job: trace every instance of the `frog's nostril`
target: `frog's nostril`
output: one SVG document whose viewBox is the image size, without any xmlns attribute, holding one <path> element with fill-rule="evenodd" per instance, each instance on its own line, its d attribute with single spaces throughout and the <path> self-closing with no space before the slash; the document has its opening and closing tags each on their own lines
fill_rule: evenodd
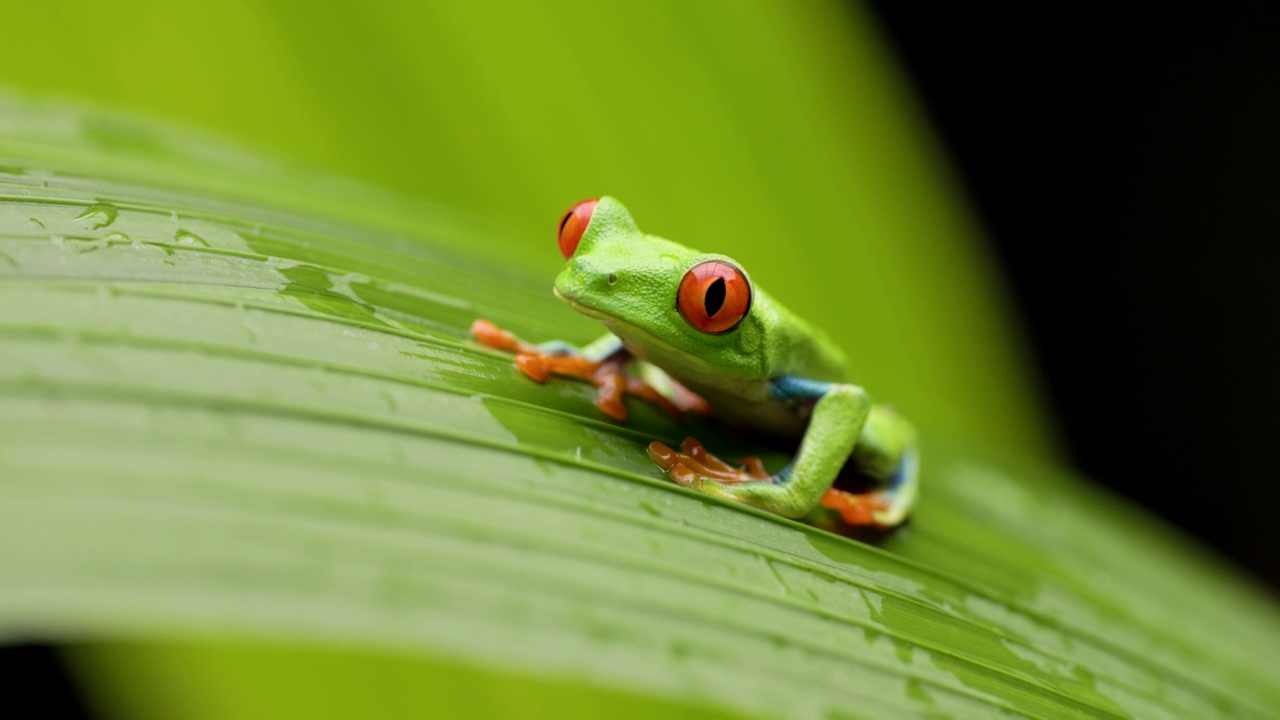
<svg viewBox="0 0 1280 720">
<path fill-rule="evenodd" d="M 610 285 L 617 283 L 617 277 L 615 273 L 610 273 L 607 279 Z"/>
</svg>

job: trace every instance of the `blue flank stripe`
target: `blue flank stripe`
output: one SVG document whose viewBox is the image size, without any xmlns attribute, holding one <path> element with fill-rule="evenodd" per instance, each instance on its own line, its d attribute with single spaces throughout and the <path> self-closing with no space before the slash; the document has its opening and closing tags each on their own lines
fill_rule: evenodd
<svg viewBox="0 0 1280 720">
<path fill-rule="evenodd" d="M 786 483 L 789 479 L 793 469 L 793 464 L 789 464 L 769 478 L 769 482 L 780 485 Z"/>
<path fill-rule="evenodd" d="M 771 381 L 770 390 L 773 398 L 781 402 L 791 402 L 799 400 L 816 400 L 826 395 L 832 384 L 824 382 L 794 377 L 790 375 L 786 375 Z"/>
<path fill-rule="evenodd" d="M 904 486 L 905 478 L 914 478 L 916 473 L 918 461 L 918 453 L 912 448 L 904 452 L 897 467 L 887 480 L 883 491 L 888 494 L 894 494 Z"/>
</svg>

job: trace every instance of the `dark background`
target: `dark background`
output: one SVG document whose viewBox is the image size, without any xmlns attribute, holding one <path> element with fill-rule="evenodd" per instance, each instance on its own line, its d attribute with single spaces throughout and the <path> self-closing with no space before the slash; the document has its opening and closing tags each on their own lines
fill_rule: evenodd
<svg viewBox="0 0 1280 720">
<path fill-rule="evenodd" d="M 1280 416 L 1280 15 L 1274 3 L 1162 5 L 1147 12 L 975 11 L 971 6 L 929 6 L 882 0 L 872 3 L 976 204 L 1002 264 L 1075 466 L 1211 544 L 1276 589 L 1280 587 L 1280 455 L 1277 451 Z"/>
</svg>

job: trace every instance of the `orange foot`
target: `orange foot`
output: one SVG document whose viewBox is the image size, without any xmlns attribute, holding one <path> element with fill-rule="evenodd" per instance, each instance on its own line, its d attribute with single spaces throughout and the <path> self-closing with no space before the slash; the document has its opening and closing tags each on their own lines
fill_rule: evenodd
<svg viewBox="0 0 1280 720">
<path fill-rule="evenodd" d="M 892 503 L 879 492 L 855 494 L 829 487 L 820 499 L 820 504 L 824 507 L 836 511 L 847 524 L 854 526 L 872 526 L 882 530 L 887 528 L 875 519 L 875 513 L 887 510 Z"/>
<path fill-rule="evenodd" d="M 651 442 L 647 449 L 650 458 L 665 471 L 673 481 L 687 487 L 692 485 L 700 478 L 709 478 L 721 483 L 732 484 L 756 481 L 769 481 L 770 477 L 758 457 L 743 457 L 738 460 L 745 467 L 736 468 L 709 453 L 698 440 L 690 437 L 685 439 L 679 452 L 673 450 L 661 442 Z"/>
<path fill-rule="evenodd" d="M 515 365 L 528 377 L 540 383 L 553 374 L 586 380 L 599 388 L 594 404 L 609 417 L 621 421 L 626 419 L 627 411 L 622 401 L 622 395 L 631 395 L 652 403 L 674 417 L 680 417 L 682 408 L 643 381 L 628 374 L 627 367 L 633 358 L 627 351 L 621 350 L 600 361 L 591 360 L 580 355 L 545 353 L 486 320 L 476 319 L 471 328 L 472 335 L 481 343 L 492 348 L 516 353 Z M 696 405 L 689 404 L 688 409 L 696 409 Z M 701 401 L 696 395 L 688 394 Z"/>
</svg>

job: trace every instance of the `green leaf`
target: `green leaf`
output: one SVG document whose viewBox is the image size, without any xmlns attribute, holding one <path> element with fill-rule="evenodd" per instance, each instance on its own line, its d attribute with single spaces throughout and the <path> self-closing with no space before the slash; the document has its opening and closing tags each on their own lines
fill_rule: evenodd
<svg viewBox="0 0 1280 720">
<path fill-rule="evenodd" d="M 591 406 L 592 389 L 576 382 L 530 383 L 501 355 L 480 349 L 466 338 L 470 320 L 483 316 L 530 338 L 585 339 L 596 330 L 548 297 L 545 279 L 464 246 L 467 226 L 422 206 L 414 217 L 399 202 L 186 140 L 171 144 L 140 126 L 116 125 L 133 143 L 102 142 L 103 119 L 8 102 L 0 188 L 0 630 L 6 637 L 120 641 L 78 654 L 85 681 L 107 707 L 155 716 L 237 714 L 236 700 L 309 687 L 318 707 L 438 708 L 447 701 L 515 716 L 541 716 L 550 703 L 575 704 L 585 717 L 630 702 L 640 715 L 716 712 L 793 717 L 1018 716 L 1047 718 L 1256 716 L 1280 705 L 1280 622 L 1273 604 L 1169 531 L 1079 481 L 1039 465 L 989 464 L 925 430 L 923 501 L 911 525 L 870 545 L 697 495 L 668 483 L 642 450 L 649 439 L 676 441 L 691 429 L 641 405 L 624 426 L 608 422 Z M 237 695 L 154 689 L 123 668 L 171 669 L 204 669 L 203 689 L 235 685 Z M 691 426 L 714 448 L 741 449 L 739 442 L 711 425 Z M 53 140 L 44 128 L 51 116 L 73 131 Z M 475 697 L 484 686 L 512 692 L 506 701 Z M 248 687 L 256 671 L 271 673 L 268 687 Z"/>
</svg>

